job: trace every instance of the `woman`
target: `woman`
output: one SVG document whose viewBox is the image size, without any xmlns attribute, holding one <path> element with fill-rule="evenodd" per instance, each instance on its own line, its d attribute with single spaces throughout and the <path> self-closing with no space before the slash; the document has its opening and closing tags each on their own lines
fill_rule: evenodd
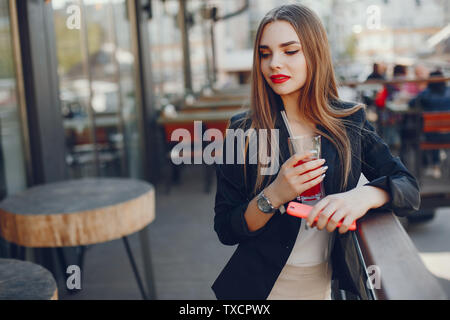
<svg viewBox="0 0 450 320">
<path fill-rule="evenodd" d="M 249 161 L 248 140 L 243 151 L 247 164 L 216 164 L 217 182 L 214 227 L 221 242 L 227 245 L 238 245 L 237 249 L 211 288 L 219 299 L 330 299 L 331 277 L 339 281 L 340 288 L 357 293 L 344 260 L 350 233 L 348 229 L 351 223 L 373 208 L 393 209 L 400 217 L 418 209 L 420 201 L 417 182 L 398 159 L 394 158 L 366 120 L 363 106 L 339 101 L 326 33 L 318 17 L 306 7 L 297 5 L 285 5 L 271 10 L 263 19 L 256 34 L 250 112 L 235 115 L 230 122 L 229 129 L 279 129 L 279 153 L 281 166 L 275 175 L 261 175 L 261 162 L 254 165 Z M 293 166 L 308 155 L 290 155 L 287 143 L 288 133 L 280 115 L 280 110 L 285 110 L 294 135 L 322 135 L 322 160 L 309 161 L 302 165 Z M 319 183 L 323 184 L 327 196 L 319 201 L 309 215 L 306 222 L 314 228 L 306 229 L 301 219 L 282 213 L 282 207 L 304 191 Z M 324 235 L 336 236 L 331 254 L 332 274 L 323 271 L 329 261 L 319 261 L 329 242 Z M 355 189 L 361 172 L 369 179 L 370 183 Z M 238 157 L 243 148 L 235 148 L 234 155 Z M 315 216 L 319 216 L 318 224 L 313 224 Z M 342 226 L 337 229 L 336 224 L 342 220 Z M 223 147 L 224 159 L 228 150 Z M 268 134 L 268 143 L 273 142 Z"/>
</svg>

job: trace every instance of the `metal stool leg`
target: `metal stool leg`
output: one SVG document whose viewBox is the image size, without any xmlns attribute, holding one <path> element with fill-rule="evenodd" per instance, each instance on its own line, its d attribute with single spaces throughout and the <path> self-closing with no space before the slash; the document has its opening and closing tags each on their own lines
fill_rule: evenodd
<svg viewBox="0 0 450 320">
<path fill-rule="evenodd" d="M 61 267 L 61 271 L 65 279 L 66 271 L 66 270 L 68 266 L 63 249 L 64 248 L 57 247 L 56 250 L 57 256 Z"/>
<path fill-rule="evenodd" d="M 78 258 L 78 264 L 81 270 L 83 269 L 84 259 L 86 247 L 84 246 L 80 246 L 77 248 Z"/>
<path fill-rule="evenodd" d="M 18 259 L 23 260 L 25 260 L 25 247 L 23 246 L 18 246 Z"/>
<path fill-rule="evenodd" d="M 147 285 L 148 298 L 151 300 L 156 300 L 156 296 L 155 283 L 153 273 L 153 269 L 152 265 L 150 245 L 149 232 L 149 226 L 143 228 L 139 233 L 140 243 L 143 261 L 144 270 L 145 278 Z"/>
<path fill-rule="evenodd" d="M 33 248 L 34 254 L 35 261 L 34 262 L 41 265 L 52 273 L 56 281 L 57 279 L 58 281 L 58 267 L 55 260 L 54 259 L 54 248 Z"/>
<path fill-rule="evenodd" d="M 131 264 L 134 274 L 136 278 L 137 283 L 143 299 L 147 301 L 147 297 L 141 280 L 137 267 L 130 248 L 127 237 L 126 236 L 122 238 Z"/>
<path fill-rule="evenodd" d="M 66 290 L 69 294 L 74 294 L 79 292 L 79 290 L 75 289 L 69 289 L 67 285 L 67 282 L 68 276 L 66 272 L 68 265 L 66 257 L 64 252 L 64 248 L 60 247 L 59 247 L 57 248 L 56 249 L 56 254 L 59 261 L 61 273 L 63 281 L 63 284 Z"/>
<path fill-rule="evenodd" d="M 10 243 L 9 246 L 9 257 L 13 259 L 17 259 L 18 255 L 18 246 L 16 244 L 12 243 Z"/>
<path fill-rule="evenodd" d="M 77 262 L 79 267 L 82 273 L 84 272 L 83 266 L 86 248 L 85 246 L 79 246 L 76 248 Z M 84 277 L 81 277 L 81 287 L 83 287 L 83 281 Z"/>
</svg>

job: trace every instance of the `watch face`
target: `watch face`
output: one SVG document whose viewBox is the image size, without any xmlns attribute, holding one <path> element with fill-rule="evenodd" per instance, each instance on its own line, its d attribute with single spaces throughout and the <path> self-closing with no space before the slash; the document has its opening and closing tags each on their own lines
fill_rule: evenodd
<svg viewBox="0 0 450 320">
<path fill-rule="evenodd" d="M 258 199 L 257 203 L 260 210 L 265 213 L 270 213 L 272 212 L 272 208 L 267 202 L 264 197 L 260 196 Z"/>
</svg>

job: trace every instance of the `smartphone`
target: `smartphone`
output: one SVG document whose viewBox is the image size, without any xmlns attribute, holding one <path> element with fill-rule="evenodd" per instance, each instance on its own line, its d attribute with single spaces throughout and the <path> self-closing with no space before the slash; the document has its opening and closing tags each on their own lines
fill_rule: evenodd
<svg viewBox="0 0 450 320">
<path fill-rule="evenodd" d="M 313 207 L 309 205 L 304 204 L 292 201 L 288 204 L 286 212 L 290 215 L 301 218 L 306 219 L 308 216 Z M 356 221 L 352 221 L 354 222 L 350 225 L 349 230 L 354 231 L 356 230 Z M 342 222 L 341 220 L 336 227 L 338 228 L 341 226 Z M 317 222 L 319 216 L 316 216 L 314 222 Z"/>
</svg>

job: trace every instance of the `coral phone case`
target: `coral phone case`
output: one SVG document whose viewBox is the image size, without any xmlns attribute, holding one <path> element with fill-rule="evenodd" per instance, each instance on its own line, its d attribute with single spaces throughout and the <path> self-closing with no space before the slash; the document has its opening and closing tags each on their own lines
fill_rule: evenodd
<svg viewBox="0 0 450 320">
<path fill-rule="evenodd" d="M 301 218 L 306 219 L 308 216 L 313 207 L 309 205 L 304 204 L 292 201 L 288 205 L 286 212 L 290 215 Z M 352 221 L 354 222 L 350 225 L 349 230 L 354 231 L 356 230 L 356 221 Z M 342 222 L 342 221 L 338 223 L 337 228 L 341 227 Z M 316 222 L 318 221 L 318 217 L 317 215 L 314 221 Z"/>
</svg>

